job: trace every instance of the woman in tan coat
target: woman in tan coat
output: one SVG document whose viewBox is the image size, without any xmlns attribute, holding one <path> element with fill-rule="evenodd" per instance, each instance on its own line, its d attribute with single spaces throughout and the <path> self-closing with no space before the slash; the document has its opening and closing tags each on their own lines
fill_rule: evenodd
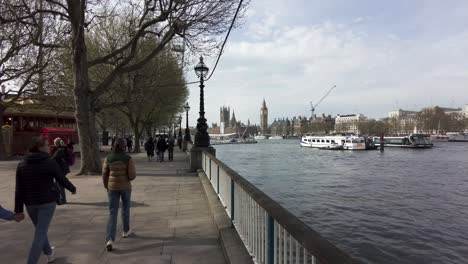
<svg viewBox="0 0 468 264">
<path fill-rule="evenodd" d="M 111 251 L 115 240 L 117 220 L 117 216 L 119 208 L 119 200 L 122 200 L 122 202 L 123 238 L 130 236 L 130 215 L 131 193 L 131 181 L 136 178 L 136 174 L 135 165 L 132 158 L 125 153 L 126 143 L 124 139 L 118 138 L 115 142 L 113 148 L 113 153 L 107 156 L 104 161 L 102 174 L 104 187 L 107 189 L 109 201 L 109 218 L 107 226 L 106 245 L 107 250 Z"/>
</svg>

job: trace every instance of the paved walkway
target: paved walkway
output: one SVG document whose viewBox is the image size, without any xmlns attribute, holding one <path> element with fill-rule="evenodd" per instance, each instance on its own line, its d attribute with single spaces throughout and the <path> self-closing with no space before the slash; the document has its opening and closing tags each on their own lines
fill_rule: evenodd
<svg viewBox="0 0 468 264">
<path fill-rule="evenodd" d="M 197 263 L 226 263 L 218 240 L 216 228 L 199 178 L 194 173 L 188 173 L 188 158 L 184 153 L 176 151 L 173 162 L 148 162 L 142 153 L 134 156 L 137 164 L 137 177 L 133 184 L 131 216 L 131 225 L 134 235 L 129 238 L 121 238 L 121 222 L 119 217 L 117 239 L 112 252 L 105 251 L 105 229 L 108 215 L 107 206 L 107 196 L 100 177 L 89 176 L 69 177 L 77 187 L 77 194 L 73 196 L 67 193 L 69 204 L 57 207 L 53 221 L 49 230 L 49 238 L 52 245 L 56 246 L 57 254 L 56 263 Z M 27 216 L 22 223 L 0 221 L 0 263 L 25 263 L 33 235 L 33 225 Z M 14 209 L 14 173 L 17 162 L 0 162 L 0 204 L 7 209 Z M 39 263 L 46 263 L 44 256 Z"/>
</svg>

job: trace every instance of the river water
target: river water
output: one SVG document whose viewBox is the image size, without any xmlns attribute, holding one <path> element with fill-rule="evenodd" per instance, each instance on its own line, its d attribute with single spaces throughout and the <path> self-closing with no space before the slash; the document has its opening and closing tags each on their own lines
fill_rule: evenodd
<svg viewBox="0 0 468 264">
<path fill-rule="evenodd" d="M 356 259 L 364 263 L 468 263 L 468 143 L 436 143 L 433 149 L 404 149 L 387 147 L 383 153 L 379 151 L 331 151 L 307 148 L 301 148 L 298 140 L 264 140 L 256 144 L 234 145 L 221 145 L 215 146 L 218 158 L 281 204 L 323 236 Z"/>
</svg>

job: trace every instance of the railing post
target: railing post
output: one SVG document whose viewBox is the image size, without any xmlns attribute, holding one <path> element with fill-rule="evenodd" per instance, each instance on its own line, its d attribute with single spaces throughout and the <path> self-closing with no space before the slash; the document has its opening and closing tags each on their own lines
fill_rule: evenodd
<svg viewBox="0 0 468 264">
<path fill-rule="evenodd" d="M 219 189 L 219 165 L 217 165 L 217 192 L 218 196 L 220 192 Z"/>
<path fill-rule="evenodd" d="M 234 181 L 231 177 L 231 227 L 234 227 L 234 219 L 235 221 L 234 214 L 235 213 L 234 209 L 235 201 L 234 203 L 235 198 L 235 194 L 234 192 L 235 190 L 234 185 Z"/>
<path fill-rule="evenodd" d="M 211 182 L 212 177 L 211 176 L 211 163 L 212 161 L 210 157 L 209 162 L 209 178 Z"/>
<path fill-rule="evenodd" d="M 266 236 L 266 241 L 265 239 L 266 245 L 266 264 L 274 264 L 274 255 L 275 257 L 274 248 L 274 238 L 275 240 L 274 233 L 275 232 L 274 225 L 274 219 L 268 213 L 267 217 Z"/>
</svg>

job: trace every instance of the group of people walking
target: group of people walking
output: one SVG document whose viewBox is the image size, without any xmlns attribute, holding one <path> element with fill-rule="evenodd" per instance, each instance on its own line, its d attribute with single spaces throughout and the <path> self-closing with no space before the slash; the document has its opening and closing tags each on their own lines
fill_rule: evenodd
<svg viewBox="0 0 468 264">
<path fill-rule="evenodd" d="M 47 233 L 57 205 L 67 204 L 65 189 L 76 195 L 77 189 L 66 176 L 70 171 L 69 166 L 74 165 L 73 143 L 66 145 L 61 138 L 56 138 L 50 152 L 47 142 L 41 137 L 34 137 L 30 145 L 28 154 L 17 164 L 16 177 L 15 206 L 13 213 L 0 206 L 0 219 L 19 222 L 25 219 L 24 206 L 35 228 L 34 236 L 27 260 L 28 264 L 37 264 L 42 252 L 46 255 L 48 263 L 55 262 L 55 247 L 51 246 Z M 126 238 L 131 235 L 130 227 L 131 183 L 136 177 L 135 165 L 131 157 L 126 154 L 127 142 L 121 138 L 116 138 L 113 147 L 113 152 L 104 159 L 102 173 L 103 185 L 107 192 L 109 204 L 109 217 L 106 230 L 106 247 L 108 251 L 112 250 L 116 235 L 117 217 L 120 199 L 122 202 L 122 212 L 123 230 L 122 237 Z"/>
<path fill-rule="evenodd" d="M 148 161 L 152 160 L 155 154 L 155 148 L 156 150 L 157 161 L 162 162 L 164 161 L 164 156 L 166 149 L 168 152 L 168 159 L 169 161 L 173 161 L 173 155 L 175 143 L 174 138 L 172 137 L 159 136 L 158 138 L 154 139 L 151 137 L 145 142 L 144 146 L 147 153 Z"/>
</svg>

